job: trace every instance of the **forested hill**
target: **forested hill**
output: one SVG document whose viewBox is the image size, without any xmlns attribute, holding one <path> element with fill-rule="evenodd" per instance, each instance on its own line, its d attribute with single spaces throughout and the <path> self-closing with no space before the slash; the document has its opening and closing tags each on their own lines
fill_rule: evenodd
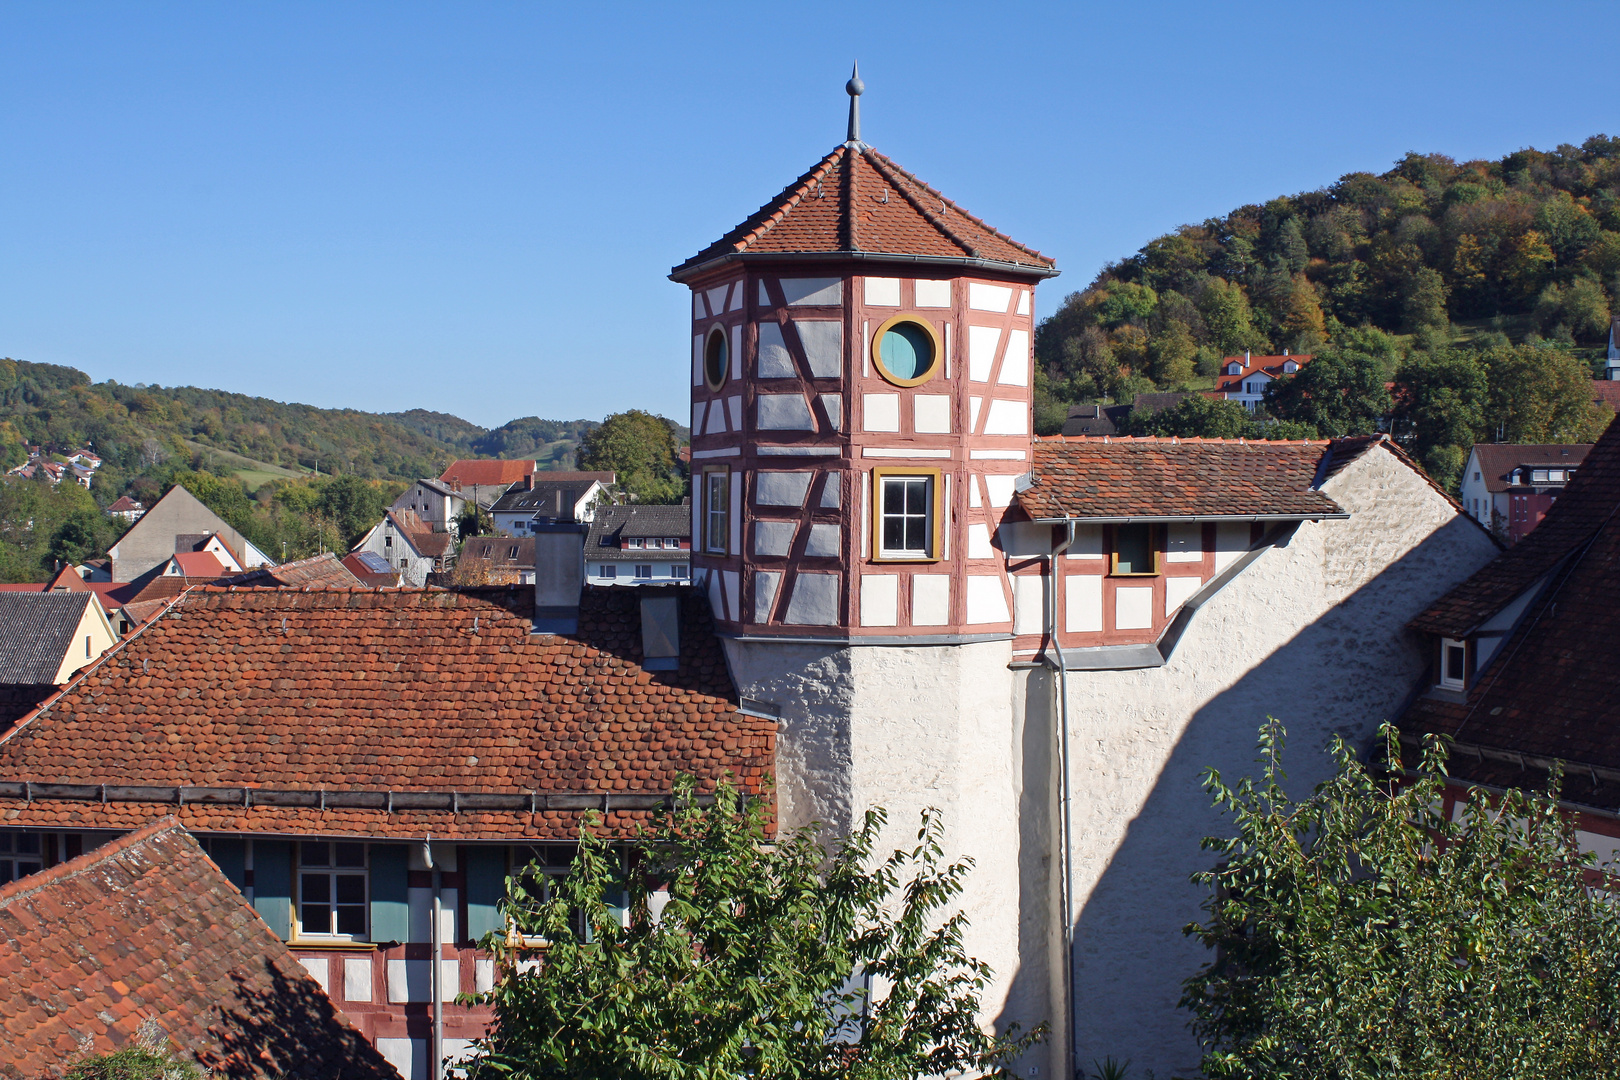
<svg viewBox="0 0 1620 1080">
<path fill-rule="evenodd" d="M 1322 189 L 1251 205 L 1156 238 L 1130 257 L 1107 266 L 1085 290 L 1069 295 L 1036 335 L 1042 425 L 1060 424 L 1062 403 L 1107 398 L 1127 403 L 1140 391 L 1207 386 L 1222 354 L 1300 352 L 1342 343 L 1357 330 L 1393 335 L 1397 351 L 1542 345 L 1585 360 L 1607 337 L 1612 299 L 1620 287 L 1620 140 L 1601 135 L 1548 152 L 1525 148 L 1497 160 L 1457 162 L 1443 155 L 1410 153 L 1384 174 L 1353 173 Z"/>
<path fill-rule="evenodd" d="M 528 417 L 490 431 L 450 415 L 420 411 L 391 415 L 347 409 L 323 409 L 210 389 L 93 383 L 85 373 L 69 367 L 0 359 L 0 467 L 8 468 L 23 461 L 22 440 L 60 450 L 89 446 L 105 460 L 102 490 L 121 488 L 120 478 L 148 472 L 166 462 L 211 464 L 215 472 L 294 476 L 314 472 L 399 481 L 438 475 L 450 460 L 472 456 L 537 458 L 544 467 L 569 468 L 579 439 L 595 422 L 557 422 Z"/>
</svg>

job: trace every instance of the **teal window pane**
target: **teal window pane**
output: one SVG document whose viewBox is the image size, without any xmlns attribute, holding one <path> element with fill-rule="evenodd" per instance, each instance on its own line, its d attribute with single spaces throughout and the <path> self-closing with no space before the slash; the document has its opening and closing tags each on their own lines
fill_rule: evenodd
<svg viewBox="0 0 1620 1080">
<path fill-rule="evenodd" d="M 932 339 L 924 328 L 913 323 L 900 322 L 885 331 L 880 346 L 880 354 L 885 369 L 895 378 L 907 380 L 920 378 L 927 374 L 934 364 L 934 352 Z"/>
</svg>

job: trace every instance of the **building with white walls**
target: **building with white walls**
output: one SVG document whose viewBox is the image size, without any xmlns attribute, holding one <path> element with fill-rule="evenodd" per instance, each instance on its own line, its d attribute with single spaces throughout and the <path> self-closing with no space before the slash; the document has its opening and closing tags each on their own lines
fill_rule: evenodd
<svg viewBox="0 0 1620 1080">
<path fill-rule="evenodd" d="M 706 590 L 746 710 L 776 719 L 779 821 L 849 828 L 873 804 L 889 809 L 893 843 L 906 842 L 923 807 L 942 811 L 948 855 L 977 863 L 963 898 L 970 950 L 995 968 L 985 1019 L 1001 1025 L 1053 1022 L 1053 1039 L 1020 1063 L 1030 1075 L 1069 1076 L 1075 1064 L 1111 1055 L 1166 1076 L 1194 1071 L 1199 1054 L 1176 1007 L 1182 982 L 1206 957 L 1180 934 L 1201 900 L 1187 876 L 1207 862 L 1198 839 L 1220 827 L 1197 780 L 1206 765 L 1241 773 L 1265 716 L 1279 715 L 1296 731 L 1298 779 L 1315 780 L 1311 755 L 1335 730 L 1365 740 L 1420 677 L 1427 657 L 1402 627 L 1425 602 L 1493 557 L 1497 545 L 1385 438 L 1251 444 L 1168 440 L 1037 440 L 1031 435 L 1031 349 L 1037 284 L 1057 273 L 1051 261 L 988 226 L 860 140 L 854 78 L 848 139 L 731 232 L 671 272 L 691 293 L 693 581 Z"/>
</svg>

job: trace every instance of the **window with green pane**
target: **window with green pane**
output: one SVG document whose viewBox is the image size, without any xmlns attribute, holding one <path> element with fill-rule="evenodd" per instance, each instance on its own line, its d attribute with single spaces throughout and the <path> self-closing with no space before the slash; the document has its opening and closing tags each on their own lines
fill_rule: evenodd
<svg viewBox="0 0 1620 1080">
<path fill-rule="evenodd" d="M 1127 524 L 1114 526 L 1113 563 L 1112 572 L 1117 575 L 1154 575 L 1158 573 L 1158 556 L 1155 543 L 1155 526 L 1148 524 Z"/>
<path fill-rule="evenodd" d="M 933 377 L 937 370 L 941 349 L 936 330 L 926 322 L 911 316 L 896 316 L 883 323 L 875 333 L 872 344 L 873 357 L 880 374 L 889 382 L 902 386 L 918 385 Z"/>
</svg>

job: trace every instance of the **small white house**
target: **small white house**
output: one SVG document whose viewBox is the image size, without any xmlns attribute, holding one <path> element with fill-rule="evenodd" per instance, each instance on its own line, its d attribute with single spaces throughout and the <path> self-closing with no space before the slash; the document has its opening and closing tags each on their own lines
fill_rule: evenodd
<svg viewBox="0 0 1620 1080">
<path fill-rule="evenodd" d="M 1310 354 L 1252 357 L 1248 352 L 1242 357 L 1224 357 L 1216 387 L 1211 396 L 1241 402 L 1246 410 L 1252 412 L 1263 403 L 1266 387 L 1280 377 L 1296 374 L 1312 358 Z"/>
<path fill-rule="evenodd" d="M 599 509 L 590 525 L 585 542 L 585 580 L 588 585 L 610 586 L 683 583 L 690 578 L 691 540 L 691 506 L 607 506 Z"/>
<path fill-rule="evenodd" d="M 613 473 L 587 472 L 549 472 L 530 476 L 512 486 L 490 509 L 496 532 L 504 536 L 525 537 L 533 534 L 533 524 L 590 523 L 596 515 L 597 507 L 613 502 L 607 486 L 615 482 Z"/>
</svg>

